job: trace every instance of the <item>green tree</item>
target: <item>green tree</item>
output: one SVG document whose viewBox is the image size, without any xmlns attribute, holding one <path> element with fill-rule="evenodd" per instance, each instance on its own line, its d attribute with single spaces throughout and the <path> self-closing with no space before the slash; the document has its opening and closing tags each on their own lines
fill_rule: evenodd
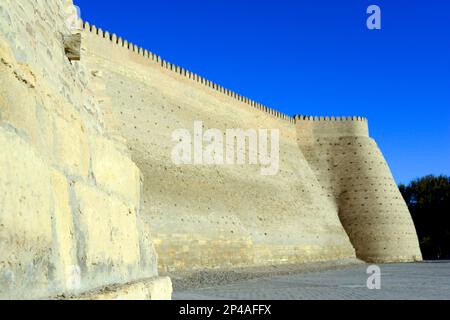
<svg viewBox="0 0 450 320">
<path fill-rule="evenodd" d="M 407 186 L 403 185 L 398 186 L 409 208 L 418 234 L 420 245 L 424 259 L 450 259 L 450 177 L 444 176 L 434 176 L 430 175 L 413 181 Z"/>
</svg>

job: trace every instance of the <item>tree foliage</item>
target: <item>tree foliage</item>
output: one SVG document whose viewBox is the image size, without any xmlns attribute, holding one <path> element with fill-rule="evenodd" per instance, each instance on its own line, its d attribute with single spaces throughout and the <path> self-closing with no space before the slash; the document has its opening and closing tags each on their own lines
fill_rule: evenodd
<svg viewBox="0 0 450 320">
<path fill-rule="evenodd" d="M 425 259 L 450 259 L 450 177 L 444 176 L 434 176 L 430 175 L 413 181 L 407 186 L 403 185 L 398 186 L 409 208 L 418 234 L 423 257 Z"/>
</svg>

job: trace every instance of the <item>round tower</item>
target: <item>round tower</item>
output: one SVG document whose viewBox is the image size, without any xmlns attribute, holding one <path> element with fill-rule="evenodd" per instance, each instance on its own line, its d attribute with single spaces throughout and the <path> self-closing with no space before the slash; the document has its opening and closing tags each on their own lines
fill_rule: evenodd
<svg viewBox="0 0 450 320">
<path fill-rule="evenodd" d="M 339 209 L 339 217 L 356 251 L 357 257 L 368 262 L 385 262 L 418 261 L 422 259 L 415 227 L 407 207 L 384 158 L 376 143 L 369 135 L 367 119 L 360 117 L 317 117 L 295 116 L 298 143 L 303 153 L 317 177 L 323 189 L 328 192 L 328 196 L 334 198 Z"/>
</svg>

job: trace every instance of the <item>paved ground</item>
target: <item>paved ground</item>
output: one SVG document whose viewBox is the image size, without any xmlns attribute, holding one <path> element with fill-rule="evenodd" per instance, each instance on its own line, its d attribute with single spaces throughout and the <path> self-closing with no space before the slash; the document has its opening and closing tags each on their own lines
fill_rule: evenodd
<svg viewBox="0 0 450 320">
<path fill-rule="evenodd" d="M 450 299 L 450 261 L 428 262 L 408 264 L 392 264 L 380 265 L 381 271 L 381 290 L 368 290 L 367 283 L 367 265 L 356 265 L 337 270 L 332 270 L 271 277 L 242 281 L 236 283 L 205 288 L 176 290 L 173 295 L 174 300 L 219 300 L 223 299 L 250 300 L 283 300 L 350 299 L 354 300 L 365 299 Z"/>
</svg>

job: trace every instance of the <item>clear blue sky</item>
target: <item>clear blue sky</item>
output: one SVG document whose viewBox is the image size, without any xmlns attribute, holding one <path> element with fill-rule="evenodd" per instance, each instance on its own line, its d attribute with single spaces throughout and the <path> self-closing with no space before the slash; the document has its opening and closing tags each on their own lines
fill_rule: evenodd
<svg viewBox="0 0 450 320">
<path fill-rule="evenodd" d="M 73 0 L 81 9 L 82 18 L 153 52 L 167 60 L 199 74 L 232 90 L 288 114 L 327 115 L 359 115 L 368 117 L 372 136 L 376 139 L 389 163 L 397 182 L 407 183 L 412 179 L 428 174 L 450 174 L 450 1 L 438 0 L 339 0 L 280 0 L 274 1 L 252 0 L 133 0 L 123 1 L 101 0 Z M 382 30 L 367 30 L 366 25 L 366 9 L 371 4 L 380 5 L 382 12 Z"/>
</svg>

